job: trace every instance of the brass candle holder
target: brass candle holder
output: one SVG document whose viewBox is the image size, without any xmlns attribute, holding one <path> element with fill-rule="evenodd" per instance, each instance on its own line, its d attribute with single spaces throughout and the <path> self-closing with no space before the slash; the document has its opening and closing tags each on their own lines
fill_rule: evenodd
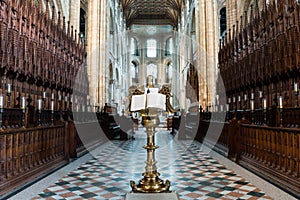
<svg viewBox="0 0 300 200">
<path fill-rule="evenodd" d="M 3 130 L 3 117 L 4 107 L 3 109 L 4 103 L 4 96 L 2 95 L 0 95 L 0 131 Z"/>
<path fill-rule="evenodd" d="M 42 114 L 42 99 L 38 99 L 38 126 L 42 126 L 41 116 Z"/>
<path fill-rule="evenodd" d="M 295 107 L 299 107 L 298 97 L 299 95 L 299 91 L 297 90 L 298 91 L 294 91 L 295 97 L 295 102 L 296 100 Z"/>
<path fill-rule="evenodd" d="M 26 97 L 22 97 L 21 100 L 21 107 L 22 111 L 21 118 L 21 127 L 24 128 L 25 128 L 26 124 L 25 126 L 25 121 L 26 107 Z"/>
<path fill-rule="evenodd" d="M 10 106 L 11 102 L 11 84 L 7 84 L 7 89 L 8 87 L 7 92 L 7 96 L 8 98 L 7 103 L 7 107 L 10 108 L 11 104 Z"/>
</svg>

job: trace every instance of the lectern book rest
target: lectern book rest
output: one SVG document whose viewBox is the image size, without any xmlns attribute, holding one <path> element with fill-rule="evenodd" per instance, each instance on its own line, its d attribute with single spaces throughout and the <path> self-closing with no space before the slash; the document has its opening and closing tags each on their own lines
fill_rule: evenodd
<svg viewBox="0 0 300 200">
<path fill-rule="evenodd" d="M 147 94 L 138 95 L 134 95 L 132 96 L 131 105 L 131 109 L 130 107 L 131 112 L 138 111 L 149 108 L 155 108 L 163 110 L 166 110 L 166 95 L 158 93 L 149 93 Z"/>
</svg>

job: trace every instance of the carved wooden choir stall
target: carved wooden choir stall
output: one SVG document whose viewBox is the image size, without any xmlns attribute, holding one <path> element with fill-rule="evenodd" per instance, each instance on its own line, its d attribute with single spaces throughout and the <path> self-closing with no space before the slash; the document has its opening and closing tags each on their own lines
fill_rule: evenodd
<svg viewBox="0 0 300 200">
<path fill-rule="evenodd" d="M 228 119 L 221 135 L 226 135 L 225 145 L 228 150 L 228 155 L 242 165 L 299 197 L 300 191 L 300 148 L 299 119 L 300 113 L 299 104 L 300 64 L 299 60 L 300 46 L 300 4 L 293 0 L 281 1 L 271 0 L 268 6 L 264 0 L 264 9 L 260 12 L 258 8 L 258 0 L 256 0 L 249 13 L 246 10 L 240 21 L 235 24 L 220 43 L 219 60 L 219 67 L 226 91 L 227 102 L 221 102 L 228 105 Z M 220 140 L 225 138 L 221 136 Z"/>
<path fill-rule="evenodd" d="M 69 162 L 69 157 L 76 157 L 79 152 L 83 150 L 83 145 L 76 132 L 70 111 L 73 105 L 82 107 L 88 89 L 86 69 L 84 65 L 86 57 L 85 46 L 79 42 L 79 38 L 69 23 L 65 23 L 65 18 L 54 12 L 54 7 L 52 7 L 52 18 L 50 18 L 50 4 L 46 0 L 46 11 L 43 12 L 42 2 L 33 0 L 28 1 L 8 0 L 1 0 L 0 5 L 0 121 L 0 198 L 1 198 L 29 182 Z M 78 104 L 73 103 L 73 94 L 78 100 Z M 75 79 L 79 76 L 80 82 Z"/>
<path fill-rule="evenodd" d="M 264 7 L 261 12 L 258 8 L 258 0 L 255 0 L 255 5 L 251 5 L 250 12 L 245 11 L 244 15 L 227 33 L 220 42 L 219 63 L 220 76 L 217 85 L 217 92 L 219 96 L 227 96 L 226 100 L 205 110 L 197 107 L 191 107 L 185 116 L 173 118 L 173 132 L 178 132 L 180 139 L 189 139 L 195 135 L 195 139 L 208 145 L 213 145 L 214 149 L 236 162 L 287 191 L 300 198 L 300 115 L 299 100 L 300 68 L 300 4 L 293 0 L 281 1 L 271 0 L 268 6 L 264 0 Z M 209 127 L 215 127 L 220 125 L 224 126 L 215 146 L 212 137 L 207 134 Z M 226 120 L 212 120 L 211 116 L 226 112 Z M 225 94 L 221 89 L 224 82 Z M 194 126 L 199 123 L 199 128 Z"/>
</svg>

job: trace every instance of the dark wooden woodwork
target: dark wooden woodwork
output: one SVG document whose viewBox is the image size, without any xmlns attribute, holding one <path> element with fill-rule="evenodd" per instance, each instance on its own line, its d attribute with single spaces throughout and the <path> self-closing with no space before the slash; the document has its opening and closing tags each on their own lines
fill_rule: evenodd
<svg viewBox="0 0 300 200">
<path fill-rule="evenodd" d="M 271 3 L 260 12 L 257 3 L 251 9 L 249 22 L 247 16 L 242 16 L 240 21 L 233 28 L 231 33 L 229 30 L 227 36 L 220 42 L 219 59 L 219 63 L 220 73 L 226 89 L 226 96 L 230 98 L 231 102 L 228 102 L 230 109 L 243 109 L 244 105 L 246 109 L 250 109 L 249 101 L 246 102 L 232 101 L 233 98 L 237 99 L 240 96 L 248 95 L 254 92 L 255 109 L 262 109 L 262 98 L 266 98 L 269 115 L 273 117 L 268 119 L 268 125 L 275 126 L 282 126 L 278 120 L 279 112 L 274 110 L 279 107 L 279 96 L 283 98 L 282 108 L 288 108 L 299 107 L 299 48 L 300 44 L 299 39 L 300 34 L 299 23 L 299 10 L 300 4 L 295 1 L 280 1 L 276 3 Z M 256 118 L 262 115 L 256 115 L 255 120 L 255 124 L 262 120 Z M 294 89 L 294 83 L 298 84 L 297 92 Z M 262 91 L 262 97 L 258 97 L 258 91 Z M 285 120 L 284 126 L 291 124 Z"/>
<path fill-rule="evenodd" d="M 273 126 L 267 126 L 271 122 L 268 118 L 267 123 L 263 123 L 261 115 L 267 114 L 267 118 L 273 117 L 272 108 L 265 113 L 258 109 L 255 113 L 248 110 L 233 112 L 229 112 L 227 116 L 228 121 L 212 121 L 211 116 L 217 113 L 200 112 L 199 125 L 195 139 L 241 165 L 254 172 L 269 181 L 270 181 L 299 198 L 300 190 L 299 184 L 300 178 L 300 132 L 299 128 L 295 126 L 298 114 L 298 108 L 284 109 L 286 120 L 290 121 L 289 128 Z M 180 124 L 184 123 L 183 129 L 173 124 L 173 130 L 179 130 L 179 139 L 187 139 L 186 135 L 187 127 L 190 123 L 188 120 L 194 115 L 187 115 L 184 120 L 180 120 Z M 207 134 L 210 126 L 215 127 L 220 125 L 224 126 L 220 135 L 215 145 L 215 136 L 213 133 Z M 178 121 L 179 117 L 174 117 L 173 122 Z"/>
<path fill-rule="evenodd" d="M 65 157 L 65 141 L 67 136 L 64 128 L 64 124 L 55 126 L 20 129 L 6 130 L 0 132 L 1 160 L 1 167 L 0 196 L 4 195 L 8 192 L 19 187 L 23 184 L 34 179 L 39 175 L 46 172 L 50 172 L 68 161 Z"/>
<path fill-rule="evenodd" d="M 122 120 L 118 114 L 116 108 L 114 106 L 106 104 L 104 107 L 103 111 L 99 117 L 99 122 L 103 132 L 104 132 L 108 139 L 117 139 L 115 138 L 123 139 L 127 140 L 127 133 L 123 130 L 125 129 L 129 130 L 131 128 L 127 127 L 123 127 L 123 129 L 122 130 L 120 124 L 123 124 L 127 122 L 122 122 Z"/>
<path fill-rule="evenodd" d="M 260 175 L 299 197 L 300 191 L 300 178 L 299 180 L 300 172 L 300 130 L 295 128 L 277 128 L 265 126 L 245 125 L 241 125 L 240 132 L 240 142 L 241 146 L 239 152 L 239 158 L 238 163 Z"/>
<path fill-rule="evenodd" d="M 178 133 L 180 127 L 181 121 L 181 115 L 180 115 L 176 113 L 175 114 L 172 119 L 172 129 L 171 134 L 175 134 Z"/>
<path fill-rule="evenodd" d="M 77 33 L 65 19 L 62 20 L 59 13 L 57 19 L 50 17 L 48 0 L 46 3 L 46 11 L 43 12 L 42 2 L 33 0 L 28 1 L 4 0 L 0 2 L 0 83 L 0 90 L 5 102 L 1 107 L 0 112 L 2 120 L 0 127 L 0 198 L 7 196 L 13 191 L 55 169 L 69 162 L 69 158 L 76 158 L 84 145 L 76 130 L 71 114 L 74 98 L 78 99 L 74 106 L 78 106 L 82 112 L 83 105 L 87 105 L 86 99 L 89 86 L 88 85 L 87 70 L 84 64 L 86 57 L 85 45 L 80 42 Z M 99 125 L 97 120 L 92 121 L 89 113 L 82 115 L 81 123 L 93 123 Z M 86 142 L 85 145 L 90 146 L 98 140 Z M 26 98 L 25 108 L 22 107 L 22 97 Z M 42 99 L 41 109 L 38 108 L 38 99 Z M 50 110 L 52 100 L 54 104 L 54 110 Z M 56 16 L 54 7 L 52 16 Z M 77 74 L 80 79 L 75 81 Z"/>
</svg>

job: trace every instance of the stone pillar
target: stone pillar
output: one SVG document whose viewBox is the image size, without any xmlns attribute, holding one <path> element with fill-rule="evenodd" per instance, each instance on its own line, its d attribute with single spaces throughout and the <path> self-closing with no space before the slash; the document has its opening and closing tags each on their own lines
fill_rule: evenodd
<svg viewBox="0 0 300 200">
<path fill-rule="evenodd" d="M 218 61 L 219 43 L 219 34 L 220 36 L 219 28 L 218 5 L 218 0 L 214 0 L 213 2 L 213 6 L 212 10 L 213 14 L 213 25 L 214 29 L 213 34 L 213 54 L 214 52 L 213 60 L 214 64 L 213 73 L 213 77 L 214 89 L 213 88 L 214 94 L 214 100 L 216 95 L 217 84 L 218 70 L 219 72 L 218 65 Z"/>
<path fill-rule="evenodd" d="M 206 10 L 205 12 L 206 7 L 205 4 L 206 4 L 205 0 L 199 0 L 197 5 L 196 8 L 196 25 L 197 23 L 196 30 L 197 40 L 198 46 L 197 61 L 198 65 L 197 65 L 199 81 L 199 102 L 205 109 L 207 102 L 207 81 L 206 76 L 207 78 L 206 53 L 207 55 L 206 48 L 206 14 L 205 16 Z"/>
<path fill-rule="evenodd" d="M 208 101 L 207 101 L 210 106 L 214 103 L 214 99 L 216 87 L 216 67 L 217 69 L 216 62 L 215 47 L 216 45 L 215 32 L 217 25 L 216 23 L 215 25 L 215 19 L 217 16 L 217 14 L 214 9 L 214 5 L 217 3 L 216 0 L 206 0 L 206 39 L 207 43 L 206 47 L 207 55 L 206 53 L 207 67 L 206 65 L 207 70 L 207 74 L 206 78 L 207 80 L 207 84 L 208 92 L 207 90 L 208 98 L 207 96 Z"/>
<path fill-rule="evenodd" d="M 109 70 L 108 63 L 109 59 L 108 52 L 108 45 L 107 43 L 109 34 L 108 19 L 109 21 L 108 13 L 109 9 L 108 4 L 108 0 L 101 0 L 100 3 L 100 17 L 99 21 L 100 29 L 99 41 L 100 45 L 99 48 L 100 48 L 99 52 L 100 62 L 98 66 L 98 77 L 99 83 L 98 92 L 100 93 L 98 101 L 99 101 L 100 107 L 102 107 L 105 103 L 107 99 L 106 96 L 108 97 L 109 88 L 106 89 L 106 86 L 110 85 L 108 83 L 109 79 L 107 77 L 108 73 L 105 69 Z M 114 69 L 113 72 L 114 74 Z"/>
<path fill-rule="evenodd" d="M 184 34 L 179 36 L 180 39 L 181 37 L 180 46 L 180 61 L 179 59 L 180 65 L 180 71 L 179 69 L 180 75 L 180 103 L 181 109 L 186 109 L 186 85 L 187 75 L 186 77 L 187 71 L 187 67 L 186 69 L 187 63 L 187 37 L 184 32 L 179 34 Z"/>
<path fill-rule="evenodd" d="M 145 45 L 146 41 L 144 40 L 143 42 L 141 39 L 141 54 L 140 58 L 139 73 L 139 85 L 142 85 L 146 83 L 146 75 L 147 77 L 146 72 L 147 74 L 146 70 L 147 64 L 145 61 L 146 53 L 146 43 Z"/>
<path fill-rule="evenodd" d="M 199 0 L 196 9 L 196 25 L 197 23 L 196 31 L 198 47 L 197 62 L 197 66 L 199 81 L 199 104 L 205 109 L 207 105 L 212 105 L 214 99 L 216 88 L 217 65 L 218 45 L 218 34 L 219 36 L 218 27 L 218 5 L 216 0 Z"/>
<path fill-rule="evenodd" d="M 219 27 L 219 15 L 218 13 L 219 9 L 218 5 L 218 1 L 214 1 L 213 7 L 214 19 L 214 24 L 215 28 L 214 35 L 214 60 L 215 66 L 214 64 L 215 70 L 214 74 L 215 82 L 215 92 L 216 90 L 217 82 L 219 74 L 219 70 L 218 67 L 219 66 L 218 61 L 219 43 L 219 41 L 220 29 L 215 27 Z M 225 97 L 224 97 L 225 99 L 227 98 Z M 219 31 L 216 31 L 217 30 Z"/>
<path fill-rule="evenodd" d="M 167 64 L 165 59 L 163 59 L 161 65 L 161 82 L 162 84 L 166 83 L 166 66 Z"/>
<path fill-rule="evenodd" d="M 237 13 L 237 1 L 235 0 L 229 0 L 227 1 L 226 1 L 227 23 L 227 27 L 231 27 L 235 24 L 238 19 L 239 21 L 239 16 L 237 16 L 241 14 L 239 13 Z M 239 1 L 239 5 L 244 5 L 244 3 Z"/>
<path fill-rule="evenodd" d="M 90 83 L 89 84 L 89 88 L 90 96 L 92 104 L 96 104 L 100 102 L 98 100 L 99 94 L 98 90 L 100 82 L 98 79 L 98 73 L 99 75 L 98 67 L 100 63 L 100 56 L 99 58 L 100 50 L 100 2 L 97 0 L 92 0 L 89 2 L 88 11 L 88 18 L 87 25 L 88 23 L 87 38 L 87 65 L 88 75 Z"/>
<path fill-rule="evenodd" d="M 73 27 L 75 31 L 76 29 L 78 33 L 79 32 L 80 20 L 80 0 L 70 0 L 69 12 L 70 14 L 70 23 Z"/>
<path fill-rule="evenodd" d="M 172 86 L 171 90 L 175 93 L 174 98 L 172 98 L 174 107 L 179 107 L 180 105 L 180 92 L 181 94 L 180 87 L 180 76 L 181 78 L 180 64 L 179 60 L 180 58 L 178 54 L 178 51 L 176 50 L 178 46 L 176 45 L 179 38 L 179 37 L 178 33 L 176 29 L 174 29 L 173 36 L 173 49 L 174 51 L 172 55 L 173 64 L 172 73 Z"/>
</svg>

